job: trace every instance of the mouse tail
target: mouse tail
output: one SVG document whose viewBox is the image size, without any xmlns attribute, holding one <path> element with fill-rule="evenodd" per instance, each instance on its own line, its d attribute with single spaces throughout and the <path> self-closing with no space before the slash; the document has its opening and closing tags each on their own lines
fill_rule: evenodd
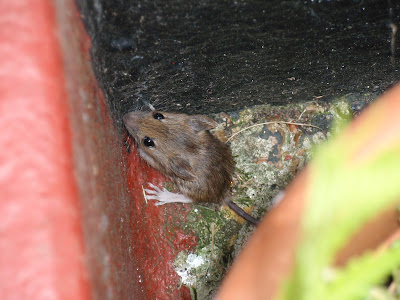
<svg viewBox="0 0 400 300">
<path fill-rule="evenodd" d="M 230 209 L 231 209 L 238 215 L 253 225 L 256 226 L 258 225 L 260 221 L 256 219 L 247 213 L 240 207 L 231 200 L 226 201 L 226 202 Z"/>
</svg>

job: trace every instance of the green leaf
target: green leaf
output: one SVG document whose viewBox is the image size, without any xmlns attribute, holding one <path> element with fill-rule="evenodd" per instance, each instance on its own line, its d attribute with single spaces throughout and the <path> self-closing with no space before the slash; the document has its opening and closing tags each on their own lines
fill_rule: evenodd
<svg viewBox="0 0 400 300">
<path fill-rule="evenodd" d="M 336 254 L 361 227 L 367 221 L 395 204 L 400 198 L 400 145 L 387 145 L 386 150 L 359 162 L 352 157 L 358 137 L 354 136 L 352 140 L 343 138 L 327 144 L 318 151 L 311 166 L 311 187 L 309 201 L 306 206 L 302 227 L 301 239 L 296 254 L 295 268 L 282 290 L 280 299 L 297 300 L 324 299 L 365 299 L 369 290 L 373 285 L 381 282 L 395 268 L 400 266 L 400 248 L 394 248 L 377 255 L 367 254 L 351 261 L 348 265 L 341 269 L 334 269 L 332 265 Z"/>
</svg>

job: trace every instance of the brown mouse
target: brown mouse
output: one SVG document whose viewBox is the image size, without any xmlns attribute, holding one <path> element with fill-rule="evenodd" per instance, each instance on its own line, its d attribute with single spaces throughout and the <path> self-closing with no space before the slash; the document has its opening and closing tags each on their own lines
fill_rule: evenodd
<svg viewBox="0 0 400 300">
<path fill-rule="evenodd" d="M 155 110 L 150 112 L 134 111 L 124 115 L 123 120 L 126 128 L 135 141 L 140 156 L 150 165 L 172 180 L 177 186 L 181 194 L 175 194 L 150 184 L 151 189 L 145 189 L 148 199 L 160 201 L 155 205 L 161 205 L 174 202 L 191 203 L 213 202 L 221 204 L 225 203 L 239 215 L 251 223 L 256 225 L 259 221 L 248 214 L 231 200 L 231 183 L 234 170 L 234 161 L 229 146 L 223 143 L 211 134 L 209 130 L 214 128 L 219 124 L 205 115 L 192 115 L 162 112 Z"/>
</svg>

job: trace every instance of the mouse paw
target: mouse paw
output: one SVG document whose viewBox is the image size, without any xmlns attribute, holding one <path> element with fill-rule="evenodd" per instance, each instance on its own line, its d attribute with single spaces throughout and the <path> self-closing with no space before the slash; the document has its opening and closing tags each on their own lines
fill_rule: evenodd
<svg viewBox="0 0 400 300">
<path fill-rule="evenodd" d="M 146 194 L 146 198 L 149 200 L 154 200 L 159 201 L 154 204 L 158 206 L 163 205 L 169 203 L 174 203 L 178 202 L 183 203 L 190 203 L 193 201 L 192 200 L 184 195 L 170 192 L 166 189 L 164 188 L 162 189 L 150 183 L 148 185 L 153 189 L 144 189 L 144 190 Z"/>
</svg>

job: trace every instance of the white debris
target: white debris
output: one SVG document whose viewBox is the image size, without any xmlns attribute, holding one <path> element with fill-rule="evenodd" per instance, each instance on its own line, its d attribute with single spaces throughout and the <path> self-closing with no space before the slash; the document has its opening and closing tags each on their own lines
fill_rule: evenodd
<svg viewBox="0 0 400 300">
<path fill-rule="evenodd" d="M 177 273 L 181 278 L 182 284 L 189 286 L 194 286 L 196 283 L 197 268 L 201 267 L 205 262 L 205 259 L 201 256 L 199 256 L 195 254 L 189 254 L 186 259 L 184 264 L 179 266 L 180 267 L 176 267 L 176 271 Z"/>
</svg>

